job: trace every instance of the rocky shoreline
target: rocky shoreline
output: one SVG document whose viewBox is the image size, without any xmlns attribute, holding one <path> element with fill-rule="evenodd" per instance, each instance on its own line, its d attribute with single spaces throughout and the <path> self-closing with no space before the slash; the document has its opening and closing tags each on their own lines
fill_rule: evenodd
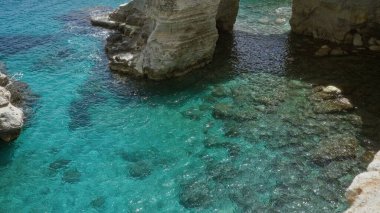
<svg viewBox="0 0 380 213">
<path fill-rule="evenodd" d="M 5 66 L 0 62 L 0 141 L 8 143 L 14 140 L 19 136 L 24 125 L 24 121 L 25 117 L 23 110 L 21 106 L 23 103 L 23 98 L 18 83 L 9 78 L 5 73 Z"/>
<path fill-rule="evenodd" d="M 375 156 L 373 161 L 372 161 L 367 168 L 367 172 L 362 173 L 355 177 L 352 183 L 347 190 L 346 195 L 347 199 L 351 206 L 345 213 L 370 212 L 378 212 L 380 208 L 380 151 Z"/>
</svg>

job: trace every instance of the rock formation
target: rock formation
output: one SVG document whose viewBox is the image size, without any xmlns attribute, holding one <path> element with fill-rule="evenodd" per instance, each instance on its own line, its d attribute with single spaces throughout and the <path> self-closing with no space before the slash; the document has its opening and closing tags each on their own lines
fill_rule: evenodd
<svg viewBox="0 0 380 213">
<path fill-rule="evenodd" d="M 348 189 L 347 188 L 346 196 L 348 200 L 351 205 L 350 209 L 347 210 L 346 213 L 373 212 L 379 212 L 380 208 L 380 151 L 375 156 L 375 157 L 371 164 L 367 167 L 367 172 L 357 175 Z"/>
<path fill-rule="evenodd" d="M 339 43 L 348 43 L 357 46 L 361 46 L 373 37 L 375 38 L 380 36 L 380 1 L 376 0 L 311 0 L 307 1 L 301 0 L 293 0 L 291 24 L 293 32 L 301 34 L 313 36 L 315 38 L 328 40 Z"/>
<path fill-rule="evenodd" d="M 134 0 L 127 4 L 122 5 L 115 11 L 109 15 L 103 16 L 93 17 L 92 20 L 93 25 L 104 27 L 117 30 L 119 32 L 108 37 L 106 49 L 110 62 L 110 69 L 117 71 L 132 74 L 136 76 L 142 76 L 157 80 L 178 76 L 182 75 L 196 68 L 203 66 L 212 60 L 218 36 L 218 30 L 228 32 L 232 31 L 235 22 L 238 9 L 239 0 L 211 0 L 207 1 L 201 0 Z"/>
<path fill-rule="evenodd" d="M 0 139 L 5 142 L 9 142 L 17 138 L 19 135 L 24 123 L 24 116 L 23 111 L 19 108 L 13 105 L 12 102 L 16 99 L 12 99 L 12 94 L 11 92 L 13 87 L 13 83 L 4 73 L 4 66 L 0 63 Z"/>
</svg>

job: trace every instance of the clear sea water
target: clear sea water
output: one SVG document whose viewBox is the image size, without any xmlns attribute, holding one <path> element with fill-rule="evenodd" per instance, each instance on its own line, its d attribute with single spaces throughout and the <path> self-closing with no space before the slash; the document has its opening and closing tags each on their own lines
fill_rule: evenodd
<svg viewBox="0 0 380 213">
<path fill-rule="evenodd" d="M 379 85 L 378 56 L 362 54 L 339 58 L 316 59 L 312 54 L 316 47 L 309 38 L 301 38 L 289 34 L 289 24 L 279 25 L 273 22 L 278 17 L 289 19 L 290 0 L 242 0 L 235 35 L 221 37 L 213 63 L 205 68 L 179 79 L 161 82 L 141 81 L 109 72 L 103 48 L 109 32 L 90 26 L 88 15 L 116 7 L 126 0 L 61 1 L 55 0 L 1 0 L 0 5 L 0 61 L 6 63 L 9 75 L 28 84 L 33 92 L 39 97 L 20 137 L 14 143 L 0 147 L 0 212 L 340 212 L 347 208 L 344 193 L 354 176 L 363 170 L 368 162 L 358 158 L 340 161 L 333 165 L 317 165 L 310 157 L 321 140 L 331 135 L 350 134 L 360 139 L 363 150 L 376 150 L 379 137 Z M 311 107 L 310 96 L 314 84 L 339 86 L 358 108 L 353 112 L 344 114 L 315 115 Z M 219 118 L 215 109 L 220 103 L 232 105 L 242 120 L 231 117 Z M 363 126 L 352 125 L 351 118 L 363 119 Z"/>
</svg>

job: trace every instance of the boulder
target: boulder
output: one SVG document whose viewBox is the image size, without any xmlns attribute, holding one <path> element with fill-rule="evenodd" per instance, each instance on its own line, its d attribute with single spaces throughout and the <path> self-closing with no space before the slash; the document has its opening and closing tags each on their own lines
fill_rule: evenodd
<svg viewBox="0 0 380 213">
<path fill-rule="evenodd" d="M 371 164 L 367 167 L 367 172 L 357 175 L 349 187 L 346 192 L 346 197 L 348 201 L 351 206 L 345 213 L 374 212 L 378 212 L 380 208 L 380 151 L 375 156 L 375 157 Z"/>
</svg>

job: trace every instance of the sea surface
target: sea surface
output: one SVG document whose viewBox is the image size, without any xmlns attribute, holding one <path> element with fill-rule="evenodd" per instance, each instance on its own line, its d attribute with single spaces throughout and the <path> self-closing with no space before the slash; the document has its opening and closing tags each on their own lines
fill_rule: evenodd
<svg viewBox="0 0 380 213">
<path fill-rule="evenodd" d="M 378 55 L 361 52 L 342 57 L 316 58 L 313 53 L 324 43 L 289 33 L 289 23 L 275 23 L 278 18 L 290 19 L 291 0 L 242 0 L 235 32 L 231 35 L 222 35 L 219 40 L 214 62 L 204 68 L 178 79 L 160 82 L 133 79 L 109 71 L 104 50 L 105 40 L 110 32 L 90 26 L 89 16 L 115 8 L 126 0 L 67 0 L 1 0 L 0 5 L 0 61 L 6 64 L 8 73 L 12 78 L 27 83 L 37 98 L 27 119 L 27 124 L 21 135 L 13 144 L 0 146 L 0 212 L 241 212 L 342 212 L 348 207 L 344 196 L 345 190 L 356 175 L 365 169 L 373 152 L 379 148 L 380 76 Z M 356 107 L 354 111 L 335 114 L 316 113 L 312 97 L 316 85 L 337 85 Z M 360 154 L 355 158 L 319 163 L 313 157 L 324 139 L 348 136 L 360 140 Z"/>
</svg>

